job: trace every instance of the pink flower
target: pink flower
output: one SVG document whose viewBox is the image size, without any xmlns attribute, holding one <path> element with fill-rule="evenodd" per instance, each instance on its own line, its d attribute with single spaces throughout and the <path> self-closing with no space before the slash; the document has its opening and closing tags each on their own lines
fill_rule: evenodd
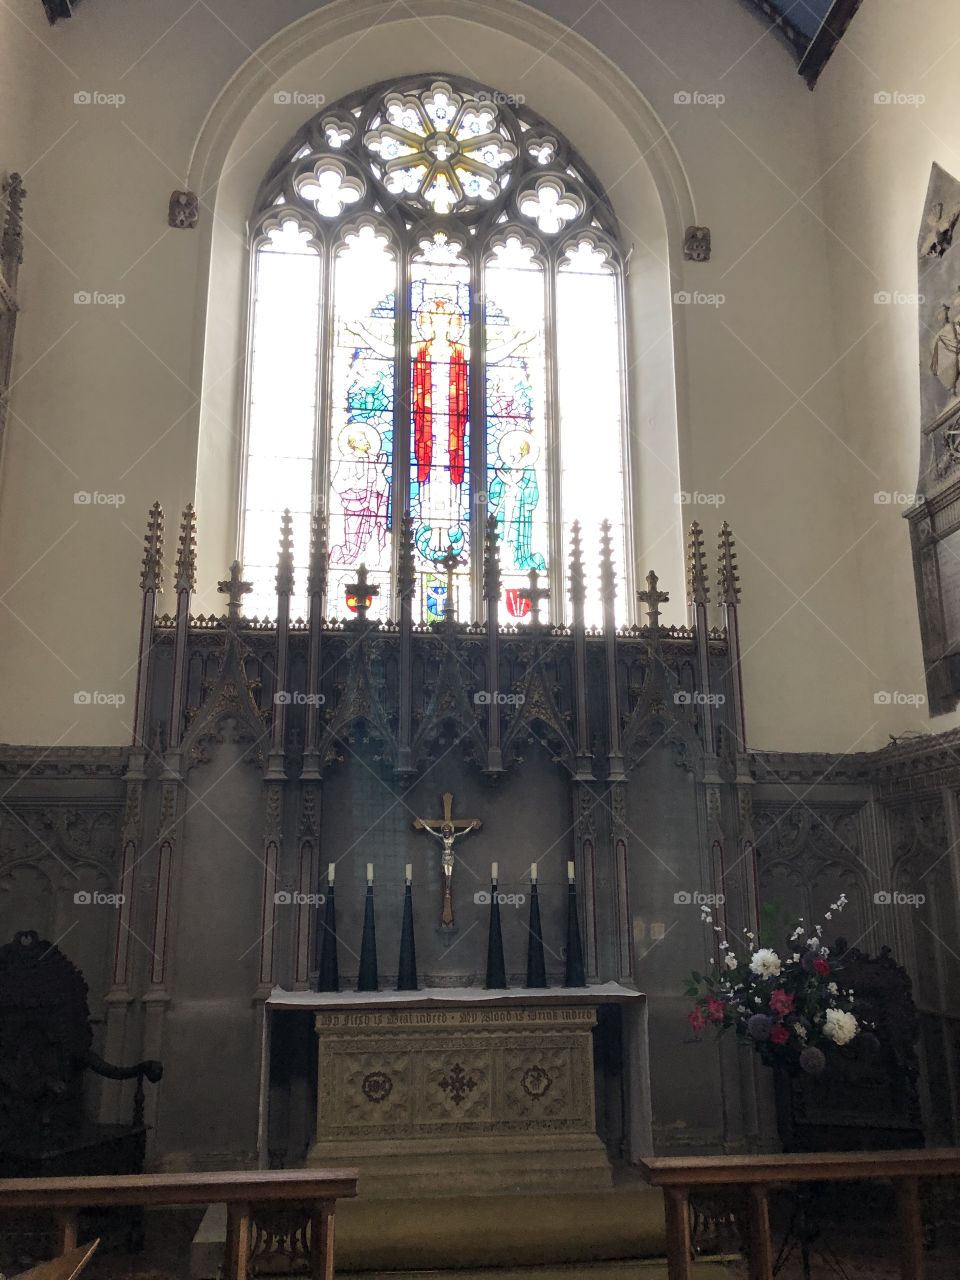
<svg viewBox="0 0 960 1280">
<path fill-rule="evenodd" d="M 772 994 L 770 998 L 770 1008 L 774 1013 L 782 1016 L 792 1012 L 794 1007 L 794 996 L 781 989 L 777 989 Z"/>
<path fill-rule="evenodd" d="M 770 1035 L 771 1042 L 777 1045 L 785 1044 L 789 1038 L 789 1029 L 782 1024 L 776 1024 L 771 1028 Z"/>
<path fill-rule="evenodd" d="M 814 962 L 813 967 L 818 976 L 825 977 L 829 975 L 830 971 L 830 967 L 828 962 L 821 958 L 817 958 Z"/>
<path fill-rule="evenodd" d="M 710 995 L 707 1000 L 707 1014 L 710 1020 L 716 1022 L 723 1022 L 725 1013 L 725 1006 L 723 1002 Z"/>
<path fill-rule="evenodd" d="M 690 1025 L 694 1031 L 699 1032 L 705 1028 L 706 1022 L 703 1011 L 698 1007 L 690 1011 L 687 1016 Z"/>
</svg>

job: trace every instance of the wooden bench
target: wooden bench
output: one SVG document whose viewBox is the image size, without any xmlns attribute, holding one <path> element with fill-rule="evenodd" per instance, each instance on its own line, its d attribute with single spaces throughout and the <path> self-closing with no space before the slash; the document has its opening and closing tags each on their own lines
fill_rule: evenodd
<svg viewBox="0 0 960 1280">
<path fill-rule="evenodd" d="M 246 1280 L 252 1240 L 251 1222 L 252 1206 L 296 1202 L 311 1203 L 311 1280 L 334 1280 L 334 1228 L 336 1200 L 356 1196 L 358 1175 L 355 1169 L 336 1170 L 291 1170 L 189 1174 L 160 1174 L 0 1180 L 0 1210 L 50 1209 L 56 1216 L 61 1254 L 76 1247 L 78 1211 L 84 1207 L 133 1205 L 147 1207 L 194 1204 L 225 1203 L 229 1209 L 224 1280 Z"/>
<path fill-rule="evenodd" d="M 664 1189 L 669 1280 L 692 1280 L 692 1260 L 689 1200 L 691 1189 L 739 1185 L 746 1191 L 748 1227 L 748 1260 L 751 1280 L 772 1280 L 774 1255 L 770 1226 L 768 1198 L 769 1187 L 785 1183 L 882 1179 L 892 1181 L 897 1193 L 901 1277 L 905 1280 L 925 1280 L 924 1231 L 919 1196 L 920 1179 L 960 1176 L 960 1148 L 842 1153 L 786 1154 L 703 1157 L 652 1157 L 640 1163 L 648 1182 Z"/>
</svg>

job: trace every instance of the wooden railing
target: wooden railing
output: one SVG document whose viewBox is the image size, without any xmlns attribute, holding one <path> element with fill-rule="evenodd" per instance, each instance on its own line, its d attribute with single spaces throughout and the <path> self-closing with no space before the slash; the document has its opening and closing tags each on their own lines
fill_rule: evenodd
<svg viewBox="0 0 960 1280">
<path fill-rule="evenodd" d="M 78 1210 L 91 1206 L 139 1206 L 150 1207 L 193 1204 L 226 1204 L 228 1212 L 224 1280 L 246 1280 L 252 1241 L 251 1219 L 253 1206 L 298 1202 L 311 1204 L 311 1280 L 334 1280 L 334 1229 L 336 1200 L 357 1195 L 357 1169 L 338 1170 L 291 1170 L 194 1174 L 157 1174 L 0 1180 L 0 1211 L 51 1209 L 58 1224 L 60 1253 L 76 1246 Z"/>
<path fill-rule="evenodd" d="M 786 1183 L 880 1179 L 892 1181 L 897 1194 L 901 1280 L 925 1280 L 924 1233 L 919 1192 L 920 1179 L 960 1176 L 960 1149 L 939 1149 L 842 1153 L 786 1154 L 719 1157 L 671 1157 L 649 1158 L 640 1165 L 650 1184 L 664 1188 L 669 1280 L 692 1280 L 692 1258 L 689 1197 L 697 1188 L 743 1187 L 747 1203 L 747 1245 L 750 1280 L 772 1280 L 774 1256 L 770 1225 L 768 1194 L 770 1187 Z"/>
</svg>

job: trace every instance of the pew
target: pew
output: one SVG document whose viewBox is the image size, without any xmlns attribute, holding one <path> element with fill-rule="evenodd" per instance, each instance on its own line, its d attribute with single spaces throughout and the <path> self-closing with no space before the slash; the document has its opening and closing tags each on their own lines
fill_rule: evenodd
<svg viewBox="0 0 960 1280">
<path fill-rule="evenodd" d="M 291 1170 L 181 1174 L 154 1174 L 0 1180 L 0 1212 L 47 1209 L 54 1213 L 58 1228 L 59 1253 L 66 1254 L 77 1247 L 78 1210 L 92 1206 L 160 1206 L 223 1203 L 227 1204 L 228 1225 L 224 1280 L 247 1280 L 249 1256 L 252 1242 L 252 1216 L 255 1206 L 300 1203 L 311 1204 L 311 1280 L 333 1280 L 335 1207 L 338 1199 L 356 1196 L 358 1175 L 356 1169 L 330 1170 Z"/>
<path fill-rule="evenodd" d="M 747 1250 L 750 1280 L 772 1280 L 775 1253 L 771 1233 L 768 1198 L 770 1187 L 800 1182 L 890 1180 L 897 1193 L 901 1280 L 925 1280 L 924 1233 L 920 1199 L 921 1179 L 960 1176 L 960 1148 L 840 1153 L 772 1154 L 704 1157 L 650 1157 L 639 1164 L 648 1182 L 664 1190 L 669 1280 L 692 1280 L 693 1270 L 689 1208 L 690 1193 L 699 1188 L 742 1187 L 747 1203 Z"/>
</svg>

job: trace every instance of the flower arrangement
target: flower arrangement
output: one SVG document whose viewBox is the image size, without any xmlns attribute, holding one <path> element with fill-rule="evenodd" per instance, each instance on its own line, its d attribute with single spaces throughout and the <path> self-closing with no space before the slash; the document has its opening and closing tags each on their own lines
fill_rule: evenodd
<svg viewBox="0 0 960 1280">
<path fill-rule="evenodd" d="M 818 1076 L 828 1062 L 824 1050 L 831 1045 L 846 1046 L 862 1029 L 852 1011 L 854 991 L 840 989 L 837 965 L 822 940 L 823 926 L 807 927 L 801 917 L 789 937 L 787 955 L 757 944 L 756 935 L 745 929 L 746 954 L 740 959 L 725 939 L 718 942 L 722 958 L 720 972 L 708 975 L 692 974 L 687 993 L 696 1002 L 687 1019 L 697 1033 L 712 1025 L 721 1033 L 733 1029 L 739 1038 L 753 1047 L 766 1065 L 782 1065 Z M 828 921 L 847 904 L 843 894 L 824 916 Z M 720 933 L 708 906 L 701 907 L 704 921 Z"/>
</svg>

